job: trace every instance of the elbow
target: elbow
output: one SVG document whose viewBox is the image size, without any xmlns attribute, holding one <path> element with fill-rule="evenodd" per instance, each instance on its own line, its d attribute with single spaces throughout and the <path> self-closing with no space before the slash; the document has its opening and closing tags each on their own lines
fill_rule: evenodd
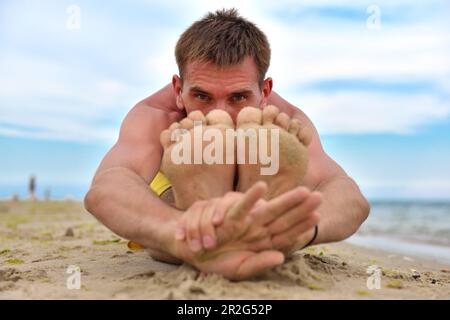
<svg viewBox="0 0 450 320">
<path fill-rule="evenodd" d="M 351 236 L 356 233 L 364 222 L 368 217 L 370 212 L 370 205 L 366 198 L 361 194 L 354 200 L 353 205 L 353 214 L 352 223 L 349 224 L 349 228 L 347 228 L 343 235 L 338 240 L 343 240 Z"/>
<path fill-rule="evenodd" d="M 363 195 L 354 200 L 353 205 L 353 212 L 351 222 L 347 224 L 347 228 L 342 228 L 342 233 L 338 234 L 337 238 L 334 240 L 339 241 L 344 240 L 350 237 L 358 231 L 360 227 L 368 217 L 370 212 L 370 204 Z"/>
<path fill-rule="evenodd" d="M 365 221 L 368 217 L 370 213 L 370 204 L 366 198 L 362 193 L 360 189 L 354 180 L 351 180 L 355 187 L 354 208 L 354 224 L 353 233 L 357 232 L 360 227 Z"/>
<path fill-rule="evenodd" d="M 109 169 L 103 173 L 99 175 L 97 174 L 94 178 L 91 186 L 89 190 L 84 197 L 84 206 L 87 211 L 95 216 L 99 209 L 101 205 L 108 197 L 109 188 L 108 187 L 109 182 L 108 175 L 103 174 L 113 170 Z M 108 198 L 111 199 L 111 196 Z"/>
<path fill-rule="evenodd" d="M 87 211 L 91 213 L 92 213 L 94 206 L 94 205 L 96 202 L 95 200 L 96 196 L 95 191 L 91 188 L 86 194 L 84 197 L 84 206 Z"/>
<path fill-rule="evenodd" d="M 370 205 L 367 199 L 361 194 L 360 194 L 359 198 L 357 201 L 357 215 L 355 220 L 357 223 L 356 227 L 354 231 L 355 233 L 368 217 L 370 212 Z"/>
<path fill-rule="evenodd" d="M 367 219 L 370 213 L 370 205 L 367 199 L 362 195 L 361 196 L 361 217 L 361 224 Z"/>
<path fill-rule="evenodd" d="M 92 186 L 85 196 L 84 199 L 84 206 L 87 211 L 95 216 L 97 209 L 102 201 L 103 196 L 102 195 L 98 187 L 96 187 Z"/>
</svg>

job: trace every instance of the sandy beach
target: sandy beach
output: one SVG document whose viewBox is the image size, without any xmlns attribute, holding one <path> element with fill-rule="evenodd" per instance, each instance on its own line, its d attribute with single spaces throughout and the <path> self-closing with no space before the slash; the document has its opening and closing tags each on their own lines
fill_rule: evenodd
<svg viewBox="0 0 450 320">
<path fill-rule="evenodd" d="M 157 262 L 151 259 L 145 250 L 130 250 L 127 246 L 127 241 L 116 236 L 85 211 L 81 203 L 72 201 L 38 202 L 17 202 L 1 201 L 0 206 L 0 299 L 450 299 L 450 266 L 407 256 L 355 246 L 344 242 L 311 247 L 294 255 L 285 264 L 248 281 L 232 282 L 220 276 L 203 274 L 186 265 L 175 266 Z M 367 267 L 377 265 L 381 275 L 380 288 L 371 290 L 367 286 Z M 81 289 L 67 289 L 67 279 L 72 275 L 66 272 L 70 265 L 81 269 Z"/>
</svg>

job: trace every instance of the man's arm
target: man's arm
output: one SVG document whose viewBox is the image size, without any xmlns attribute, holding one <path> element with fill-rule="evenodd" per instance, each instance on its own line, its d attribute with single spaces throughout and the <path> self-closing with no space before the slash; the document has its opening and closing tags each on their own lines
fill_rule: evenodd
<svg viewBox="0 0 450 320">
<path fill-rule="evenodd" d="M 102 161 L 93 180 L 91 187 L 85 198 L 85 205 L 88 211 L 109 228 L 120 236 L 140 243 L 146 247 L 159 251 L 170 252 L 170 246 L 173 241 L 174 227 L 180 212 L 166 204 L 152 193 L 147 185 L 159 169 L 162 151 L 159 141 L 159 133 L 173 122 L 178 119 L 178 115 L 155 108 L 150 108 L 147 104 L 154 102 L 150 96 L 131 110 L 123 122 L 118 140 Z"/>
<path fill-rule="evenodd" d="M 370 209 L 368 202 L 362 194 L 354 180 L 344 173 L 339 174 L 328 179 L 324 179 L 315 190 L 320 191 L 324 195 L 322 203 L 317 210 L 321 213 L 322 219 L 319 225 L 319 232 L 314 244 L 344 240 L 355 233 L 368 216 Z"/>
<path fill-rule="evenodd" d="M 368 216 L 370 209 L 368 202 L 362 194 L 357 185 L 336 162 L 327 155 L 323 149 L 321 144 L 319 135 L 310 119 L 300 110 L 272 91 L 269 100 L 269 104 L 274 104 L 290 116 L 298 119 L 305 125 L 309 126 L 312 131 L 312 137 L 310 145 L 308 146 L 309 162 L 309 167 L 303 183 L 312 190 L 320 191 L 323 195 L 322 203 L 317 209 L 321 217 L 318 227 L 319 232 L 314 242 L 316 244 L 343 240 L 351 235 L 355 232 Z"/>
</svg>

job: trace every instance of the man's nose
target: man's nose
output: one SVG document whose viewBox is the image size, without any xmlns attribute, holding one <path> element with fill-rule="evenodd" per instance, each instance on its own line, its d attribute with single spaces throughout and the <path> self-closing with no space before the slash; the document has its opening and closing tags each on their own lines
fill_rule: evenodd
<svg viewBox="0 0 450 320">
<path fill-rule="evenodd" d="M 223 110 L 228 112 L 228 110 L 229 106 L 224 102 L 218 102 L 214 108 L 215 109 Z"/>
</svg>

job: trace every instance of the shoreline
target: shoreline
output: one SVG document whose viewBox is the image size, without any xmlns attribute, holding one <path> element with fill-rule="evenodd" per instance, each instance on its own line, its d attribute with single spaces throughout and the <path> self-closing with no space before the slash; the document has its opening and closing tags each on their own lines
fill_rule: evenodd
<svg viewBox="0 0 450 320">
<path fill-rule="evenodd" d="M 450 266 L 450 247 L 438 244 L 426 243 L 402 239 L 394 236 L 390 237 L 378 235 L 363 235 L 355 234 L 348 238 L 344 242 L 362 247 L 381 250 L 391 254 L 396 254 L 408 256 L 412 258 L 434 262 Z"/>
</svg>

